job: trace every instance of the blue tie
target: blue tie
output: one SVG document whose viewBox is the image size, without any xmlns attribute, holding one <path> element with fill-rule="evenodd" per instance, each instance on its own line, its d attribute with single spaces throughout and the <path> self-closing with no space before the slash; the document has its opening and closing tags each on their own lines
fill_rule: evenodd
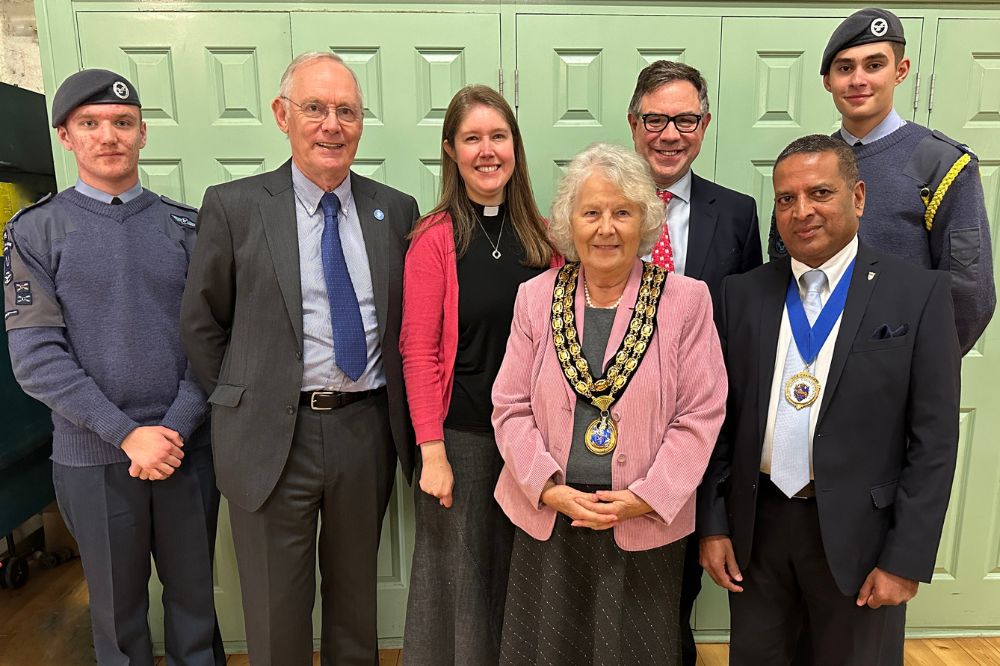
<svg viewBox="0 0 1000 666">
<path fill-rule="evenodd" d="M 793 337 L 789 345 L 779 391 L 778 404 L 772 442 L 771 469 L 771 480 L 786 496 L 791 497 L 809 483 L 810 475 L 808 434 L 811 409 L 813 405 L 797 410 L 784 398 L 784 388 L 787 381 L 806 367 Z M 803 300 L 803 308 L 811 325 L 822 311 L 821 292 L 827 278 L 823 271 L 816 269 L 804 273 L 800 279 L 806 288 L 806 294 Z"/>
<path fill-rule="evenodd" d="M 367 364 L 367 348 L 365 332 L 358 300 L 346 262 L 338 226 L 338 214 L 342 205 L 334 192 L 325 193 L 320 201 L 324 214 L 324 226 L 321 239 L 322 261 L 332 324 L 336 365 L 355 382 L 363 373 Z"/>
</svg>

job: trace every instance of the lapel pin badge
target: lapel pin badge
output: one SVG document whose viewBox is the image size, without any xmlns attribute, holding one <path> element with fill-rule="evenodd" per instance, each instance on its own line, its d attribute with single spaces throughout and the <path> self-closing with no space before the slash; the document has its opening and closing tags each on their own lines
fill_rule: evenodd
<svg viewBox="0 0 1000 666">
<path fill-rule="evenodd" d="M 869 272 L 867 277 L 868 281 L 869 281 L 873 280 L 876 275 L 876 273 L 874 272 Z"/>
<path fill-rule="evenodd" d="M 385 213 L 381 210 L 382 209 L 376 208 L 373 213 L 373 217 L 377 220 L 382 221 L 385 217 Z"/>
</svg>

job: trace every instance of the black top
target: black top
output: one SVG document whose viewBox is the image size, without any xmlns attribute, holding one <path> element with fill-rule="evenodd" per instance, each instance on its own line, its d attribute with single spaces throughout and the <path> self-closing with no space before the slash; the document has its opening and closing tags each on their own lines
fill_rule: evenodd
<svg viewBox="0 0 1000 666">
<path fill-rule="evenodd" d="M 458 310 L 458 340 L 453 388 L 449 410 L 445 422 L 446 427 L 465 431 L 492 432 L 492 388 L 506 349 L 517 291 L 520 284 L 542 273 L 544 269 L 526 267 L 522 263 L 524 256 L 523 248 L 506 215 L 506 205 L 501 205 L 496 215 L 487 217 L 482 206 L 473 204 L 478 219 L 468 251 L 457 261 L 457 278 L 459 287 Z M 499 248 L 500 259 L 494 258 L 494 243 Z"/>
</svg>

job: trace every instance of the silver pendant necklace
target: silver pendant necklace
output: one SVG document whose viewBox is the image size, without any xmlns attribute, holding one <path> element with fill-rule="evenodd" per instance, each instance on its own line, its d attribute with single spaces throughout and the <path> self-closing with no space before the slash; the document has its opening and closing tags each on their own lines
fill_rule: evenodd
<svg viewBox="0 0 1000 666">
<path fill-rule="evenodd" d="M 489 243 L 493 249 L 492 256 L 495 260 L 499 260 L 503 256 L 499 249 L 499 245 L 502 237 L 506 216 L 506 212 L 505 210 L 501 222 L 500 231 L 496 243 L 493 242 L 478 216 L 476 218 L 478 223 Z"/>
</svg>

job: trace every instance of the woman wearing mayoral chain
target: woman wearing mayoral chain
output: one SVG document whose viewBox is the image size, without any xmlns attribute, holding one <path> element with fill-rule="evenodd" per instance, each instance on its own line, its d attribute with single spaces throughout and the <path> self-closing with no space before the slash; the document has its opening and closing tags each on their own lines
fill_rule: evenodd
<svg viewBox="0 0 1000 666">
<path fill-rule="evenodd" d="M 694 528 L 695 494 L 723 420 L 728 385 L 706 285 L 641 261 L 660 235 L 664 210 L 645 162 L 629 149 L 597 143 L 575 157 L 567 168 L 553 204 L 550 237 L 569 263 L 520 286 L 507 351 L 493 390 L 493 422 L 504 463 L 495 496 L 515 526 L 500 663 L 671 665 L 680 663 L 679 602 L 685 538 Z"/>
<path fill-rule="evenodd" d="M 456 94 L 447 109 L 442 130 L 441 202 L 417 224 L 405 262 L 402 326 L 400 344 L 410 412 L 420 452 L 417 467 L 419 486 L 415 491 L 416 537 L 404 640 L 407 666 L 496 665 L 498 659 L 513 528 L 492 496 L 502 463 L 493 434 L 491 389 L 504 354 L 518 286 L 561 260 L 547 241 L 545 222 L 534 203 L 520 133 L 512 110 L 497 92 L 485 86 L 467 86 Z"/>
</svg>

